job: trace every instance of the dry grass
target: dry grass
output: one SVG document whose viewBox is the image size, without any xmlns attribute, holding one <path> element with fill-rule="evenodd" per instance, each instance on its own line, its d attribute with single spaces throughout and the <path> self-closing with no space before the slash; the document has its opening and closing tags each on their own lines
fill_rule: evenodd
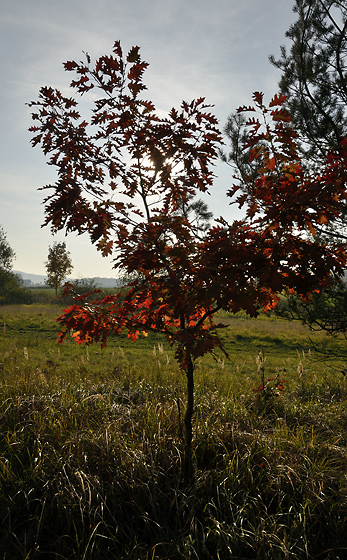
<svg viewBox="0 0 347 560">
<path fill-rule="evenodd" d="M 347 557 L 347 388 L 339 360 L 326 364 L 310 345 L 307 331 L 297 325 L 261 319 L 258 323 L 241 319 L 230 320 L 230 331 L 225 333 L 231 360 L 215 362 L 208 358 L 198 364 L 196 374 L 196 411 L 194 421 L 194 447 L 195 481 L 188 484 L 182 476 L 182 443 L 180 419 L 184 406 L 185 380 L 178 370 L 169 349 L 153 336 L 134 346 L 125 339 L 113 340 L 107 349 L 76 347 L 71 341 L 59 348 L 54 343 L 56 328 L 49 308 L 20 308 L 2 311 L 7 328 L 0 338 L 0 520 L 0 558 L 4 560 L 35 559 L 186 559 L 341 560 Z M 281 391 L 255 392 L 263 374 L 266 379 L 278 375 L 286 380 Z M 342 343 L 319 336 L 314 339 L 318 346 L 341 351 Z M 265 350 L 265 363 L 256 363 L 259 350 Z"/>
</svg>

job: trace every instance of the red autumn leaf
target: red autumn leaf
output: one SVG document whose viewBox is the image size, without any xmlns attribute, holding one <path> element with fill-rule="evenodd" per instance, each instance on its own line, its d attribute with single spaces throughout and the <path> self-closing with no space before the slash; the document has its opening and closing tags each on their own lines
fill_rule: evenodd
<svg viewBox="0 0 347 560">
<path fill-rule="evenodd" d="M 139 47 L 137 46 L 135 47 L 133 47 L 129 52 L 127 56 L 127 61 L 130 62 L 135 63 L 133 62 L 138 62 L 140 58 L 139 53 Z"/>
<path fill-rule="evenodd" d="M 67 61 L 64 65 L 65 70 L 70 71 L 71 71 L 77 68 L 78 66 L 78 64 L 74 61 Z"/>
<path fill-rule="evenodd" d="M 276 166 L 276 159 L 275 157 L 271 157 L 266 164 L 267 169 L 271 171 L 275 170 Z"/>
<path fill-rule="evenodd" d="M 271 100 L 269 104 L 270 109 L 271 108 L 275 106 L 280 106 L 282 107 L 287 98 L 287 97 L 282 94 L 275 94 Z"/>
</svg>

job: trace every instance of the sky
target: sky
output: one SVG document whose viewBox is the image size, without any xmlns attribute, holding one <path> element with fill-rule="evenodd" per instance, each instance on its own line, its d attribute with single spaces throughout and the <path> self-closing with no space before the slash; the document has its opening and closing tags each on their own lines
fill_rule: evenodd
<svg viewBox="0 0 347 560">
<path fill-rule="evenodd" d="M 263 91 L 268 102 L 277 91 L 280 72 L 267 61 L 270 54 L 280 55 L 280 45 L 285 44 L 285 32 L 295 19 L 290 0 L 153 0 L 30 0 L 2 0 L 0 19 L 1 56 L 0 67 L 2 86 L 0 90 L 0 191 L 1 199 L 0 223 L 16 256 L 13 268 L 27 273 L 44 275 L 49 246 L 55 241 L 65 241 L 74 266 L 72 278 L 116 276 L 111 258 L 103 258 L 91 244 L 88 236 L 65 235 L 61 232 L 53 237 L 48 227 L 41 228 L 44 218 L 43 193 L 39 188 L 56 180 L 53 168 L 48 166 L 39 147 L 32 148 L 30 143 L 31 109 L 25 104 L 37 98 L 40 87 L 48 85 L 62 89 L 67 87 L 72 74 L 64 72 L 62 63 L 68 60 L 83 60 L 85 50 L 94 59 L 101 55 L 110 53 L 115 40 L 120 40 L 124 53 L 136 45 L 140 46 L 142 58 L 151 64 L 143 77 L 148 89 L 146 97 L 152 100 L 160 111 L 168 111 L 173 107 L 179 107 L 182 101 L 205 97 L 223 128 L 229 114 L 239 106 L 250 103 L 253 91 Z M 224 164 L 217 164 L 216 171 L 217 178 L 208 199 L 210 209 L 217 217 L 221 215 L 232 220 L 234 211 L 228 204 L 225 194 L 232 184 L 231 169 Z"/>
</svg>

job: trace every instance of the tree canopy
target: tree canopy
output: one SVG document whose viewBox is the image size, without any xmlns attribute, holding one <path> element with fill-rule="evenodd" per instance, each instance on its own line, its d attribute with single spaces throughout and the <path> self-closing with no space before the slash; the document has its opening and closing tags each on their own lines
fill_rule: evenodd
<svg viewBox="0 0 347 560">
<path fill-rule="evenodd" d="M 276 304 L 278 291 L 287 288 L 304 297 L 329 282 L 330 275 L 341 276 L 345 262 L 345 251 L 335 243 L 323 244 L 309 240 L 308 233 L 336 216 L 346 195 L 346 149 L 326 160 L 319 176 L 308 176 L 301 163 L 295 134 L 281 96 L 275 96 L 267 107 L 260 92 L 253 95 L 254 106 L 240 108 L 248 128 L 242 147 L 256 164 L 258 173 L 240 181 L 238 176 L 227 196 L 246 209 L 246 218 L 229 224 L 223 217 L 207 228 L 201 226 L 209 217 L 206 207 L 193 205 L 201 192 L 209 192 L 213 185 L 213 164 L 217 157 L 222 138 L 217 121 L 203 98 L 187 102 L 163 116 L 144 96 L 143 74 L 149 64 L 142 60 L 138 47 L 134 47 L 124 56 L 120 43 L 116 41 L 111 55 L 102 56 L 92 64 L 89 54 L 84 62 L 67 61 L 65 69 L 76 74 L 70 85 L 76 97 L 65 97 L 56 89 L 45 87 L 40 90 L 39 99 L 29 105 L 34 108 L 33 145 L 40 145 L 57 171 L 57 183 L 43 187 L 48 194 L 45 199 L 46 222 L 54 232 L 61 229 L 89 234 L 91 241 L 103 255 L 114 255 L 114 267 L 129 275 L 138 274 L 123 292 L 88 302 L 81 297 L 61 315 L 61 342 L 72 329 L 78 343 L 100 341 L 104 346 L 111 332 L 118 336 L 124 329 L 133 340 L 152 331 L 163 333 L 175 350 L 176 359 L 187 376 L 186 443 L 189 451 L 192 439 L 194 361 L 207 352 L 225 351 L 218 332 L 222 325 L 213 319 L 221 308 L 234 313 L 242 309 L 255 316 L 261 307 L 268 309 Z M 81 117 L 76 96 L 89 96 L 92 108 L 89 119 Z"/>
<path fill-rule="evenodd" d="M 281 93 L 287 97 L 285 105 L 291 116 L 295 127 L 300 133 L 300 147 L 307 158 L 314 164 L 323 159 L 328 151 L 339 149 L 341 142 L 347 135 L 347 6 L 345 0 L 295 0 L 293 11 L 297 14 L 297 18 L 287 31 L 286 36 L 291 42 L 290 48 L 281 47 L 281 55 L 278 60 L 272 55 L 269 60 L 283 72 L 279 84 Z"/>
<path fill-rule="evenodd" d="M 72 263 L 69 252 L 67 250 L 65 242 L 54 242 L 53 244 L 49 249 L 47 261 L 45 262 L 47 275 L 46 284 L 55 289 L 56 295 L 63 282 L 73 269 Z"/>
<path fill-rule="evenodd" d="M 15 252 L 11 247 L 8 241 L 7 242 L 6 234 L 0 225 L 0 267 L 8 271 L 12 270 L 12 262 L 15 257 Z"/>
<path fill-rule="evenodd" d="M 295 128 L 300 134 L 300 149 L 308 167 L 318 169 L 328 152 L 340 150 L 347 133 L 347 6 L 345 2 L 333 0 L 296 0 L 293 9 L 297 16 L 296 21 L 291 25 L 286 34 L 291 43 L 289 48 L 281 46 L 281 55 L 278 60 L 272 55 L 269 60 L 283 73 L 279 82 L 280 91 L 287 97 L 285 104 L 292 118 Z M 304 304 L 291 295 L 288 299 L 290 314 L 301 319 L 313 328 L 323 328 L 329 332 L 341 332 L 344 328 L 343 314 L 346 312 L 345 283 L 338 281 L 324 293 L 316 294 Z M 346 243 L 346 218 L 347 212 L 345 208 L 336 219 L 330 222 L 329 227 L 319 228 L 316 233 L 320 235 L 320 241 L 332 236 Z"/>
</svg>

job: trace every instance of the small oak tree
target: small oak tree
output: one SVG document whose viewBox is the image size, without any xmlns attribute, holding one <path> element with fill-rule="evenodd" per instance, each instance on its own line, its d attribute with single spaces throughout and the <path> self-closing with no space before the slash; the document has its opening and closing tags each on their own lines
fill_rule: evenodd
<svg viewBox="0 0 347 560">
<path fill-rule="evenodd" d="M 49 249 L 47 261 L 45 262 L 47 277 L 45 283 L 49 286 L 55 289 L 55 294 L 57 295 L 59 289 L 66 278 L 71 272 L 73 268 L 69 252 L 67 251 L 65 242 L 54 242 L 52 246 Z"/>
<path fill-rule="evenodd" d="M 194 205 L 197 194 L 208 191 L 213 183 L 212 163 L 218 154 L 221 138 L 216 119 L 202 99 L 182 103 L 180 110 L 173 109 L 163 118 L 152 104 L 141 96 L 145 88 L 141 78 L 148 64 L 141 59 L 138 47 L 133 47 L 125 57 L 118 41 L 111 55 L 100 57 L 92 67 L 89 54 L 84 62 L 67 62 L 64 68 L 77 74 L 70 86 L 83 96 L 92 93 L 93 109 L 88 121 L 77 110 L 77 99 L 63 96 L 57 89 L 41 88 L 39 100 L 30 104 L 35 109 L 32 144 L 39 144 L 57 170 L 57 183 L 43 188 L 52 192 L 46 198 L 46 223 L 54 229 L 89 233 L 91 240 L 104 255 L 114 254 L 115 265 L 131 277 L 136 274 L 123 293 L 98 299 L 91 303 L 81 297 L 63 313 L 59 320 L 62 326 L 61 342 L 72 328 L 78 343 L 101 342 L 104 347 L 110 333 L 119 334 L 125 329 L 133 340 L 152 331 L 162 333 L 174 348 L 177 361 L 187 377 L 187 403 L 185 416 L 187 468 L 191 468 L 192 418 L 194 407 L 194 362 L 203 354 L 224 348 L 213 316 L 221 309 L 233 312 L 243 309 L 255 316 L 261 306 L 267 309 L 276 303 L 278 291 L 285 287 L 305 296 L 326 282 L 329 274 L 341 274 L 345 259 L 344 252 L 337 247 L 313 243 L 306 238 L 306 231 L 339 212 L 339 201 L 345 192 L 345 177 L 341 176 L 339 162 L 328 163 L 325 177 L 316 181 L 306 177 L 301 167 L 287 113 L 281 106 L 283 99 L 275 97 L 269 109 L 264 108 L 261 94 L 255 95 L 256 108 L 244 108 L 254 111 L 258 109 L 265 124 L 262 133 L 260 120 L 253 119 L 245 148 L 252 150 L 251 158 L 259 160 L 257 177 L 237 184 L 229 194 L 248 207 L 246 219 L 229 224 L 221 218 L 208 230 L 204 224 L 210 217 L 203 205 Z M 335 177 L 340 181 L 336 189 L 331 186 Z"/>
</svg>

